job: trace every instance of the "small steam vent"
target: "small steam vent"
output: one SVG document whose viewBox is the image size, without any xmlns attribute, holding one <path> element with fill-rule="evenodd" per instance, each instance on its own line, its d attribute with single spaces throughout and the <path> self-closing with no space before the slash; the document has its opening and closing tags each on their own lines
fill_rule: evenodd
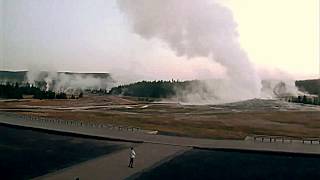
<svg viewBox="0 0 320 180">
<path fill-rule="evenodd" d="M 281 81 L 282 82 L 277 83 L 274 88 L 273 91 L 274 95 L 276 95 L 276 97 L 284 97 L 292 95 L 289 93 L 288 92 L 287 88 L 286 83 L 285 83 Z"/>
</svg>

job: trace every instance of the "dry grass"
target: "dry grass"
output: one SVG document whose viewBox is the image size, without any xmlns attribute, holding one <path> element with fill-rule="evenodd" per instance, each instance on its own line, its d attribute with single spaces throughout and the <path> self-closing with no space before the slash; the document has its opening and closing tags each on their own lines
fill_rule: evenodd
<svg viewBox="0 0 320 180">
<path fill-rule="evenodd" d="M 24 113 L 40 116 L 70 120 L 78 120 L 129 126 L 138 127 L 148 129 L 157 130 L 165 134 L 203 138 L 226 139 L 242 139 L 251 134 L 257 134 L 278 135 L 298 137 L 320 137 L 320 111 L 279 111 L 275 110 L 234 112 L 227 109 L 221 110 L 212 109 L 211 106 L 183 106 L 176 104 L 148 104 L 148 108 L 143 108 L 146 104 L 140 104 L 133 100 L 127 100 L 122 98 L 110 97 L 96 97 L 86 98 L 82 100 L 46 101 L 18 102 L 5 103 L 1 102 L 0 107 L 14 108 L 21 107 L 21 105 L 50 106 L 72 107 L 79 106 L 104 105 L 110 105 L 110 107 L 87 109 L 82 110 L 76 109 L 65 110 L 21 108 L 25 111 Z M 132 104 L 130 109 L 126 105 L 114 107 L 115 104 Z"/>
</svg>

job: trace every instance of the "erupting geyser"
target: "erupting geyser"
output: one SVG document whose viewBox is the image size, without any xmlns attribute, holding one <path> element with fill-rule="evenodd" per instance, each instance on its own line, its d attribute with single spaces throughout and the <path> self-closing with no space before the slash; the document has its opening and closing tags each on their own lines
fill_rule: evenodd
<svg viewBox="0 0 320 180">
<path fill-rule="evenodd" d="M 218 3 L 216 0 L 203 0 L 199 1 L 193 0 L 187 0 L 183 1 L 177 0 L 134 0 L 118 0 L 119 7 L 126 15 L 131 25 L 133 32 L 145 39 L 157 38 L 163 41 L 175 52 L 177 56 L 185 56 L 190 59 L 198 57 L 210 58 L 214 61 L 219 63 L 226 68 L 226 77 L 221 81 L 216 82 L 209 80 L 204 82 L 208 93 L 204 96 L 200 95 L 193 96 L 190 100 L 195 101 L 233 101 L 260 97 L 261 81 L 255 69 L 249 60 L 247 55 L 241 48 L 238 41 L 237 26 L 233 18 L 232 12 L 227 8 Z M 215 79 L 215 77 L 208 77 L 208 79 Z"/>
</svg>

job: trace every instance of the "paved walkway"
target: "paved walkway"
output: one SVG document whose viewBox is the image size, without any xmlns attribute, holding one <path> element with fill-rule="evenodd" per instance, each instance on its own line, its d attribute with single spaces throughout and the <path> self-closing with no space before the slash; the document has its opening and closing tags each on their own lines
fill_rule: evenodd
<svg viewBox="0 0 320 180">
<path fill-rule="evenodd" d="M 172 157 L 183 152 L 189 148 L 174 146 L 164 145 L 145 143 L 135 146 L 135 150 L 137 154 L 137 157 L 134 163 L 134 168 L 128 168 L 127 166 L 128 164 L 129 150 L 125 150 L 98 158 L 93 160 L 76 165 L 41 177 L 36 178 L 35 180 L 60 180 L 64 179 L 73 180 L 77 177 L 81 180 L 115 180 L 124 179 L 142 171 L 146 170 L 151 167 L 158 163 L 163 161 L 168 160 Z"/>
</svg>

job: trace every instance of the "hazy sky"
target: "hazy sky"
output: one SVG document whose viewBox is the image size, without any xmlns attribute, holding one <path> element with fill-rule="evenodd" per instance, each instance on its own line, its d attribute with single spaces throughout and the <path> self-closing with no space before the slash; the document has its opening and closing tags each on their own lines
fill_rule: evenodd
<svg viewBox="0 0 320 180">
<path fill-rule="evenodd" d="M 227 0 L 234 14 L 234 16 L 239 25 L 240 41 L 242 46 L 248 53 L 251 60 L 260 66 L 277 68 L 301 76 L 306 75 L 319 74 L 319 40 L 319 6 L 320 8 L 319 0 Z"/>
<path fill-rule="evenodd" d="M 0 69 L 18 70 L 36 68 L 44 70 L 92 71 L 115 72 L 123 72 L 123 76 L 129 75 L 133 78 L 184 79 L 206 78 L 211 77 L 219 78 L 224 76 L 225 70 L 221 65 L 206 58 L 195 58 L 177 57 L 173 51 L 169 49 L 167 44 L 157 39 L 146 40 L 131 32 L 130 24 L 125 16 L 119 9 L 116 0 L 0 0 Z M 291 74 L 296 78 L 315 77 L 319 74 L 319 0 L 218 0 L 224 5 L 230 8 L 238 25 L 239 39 L 241 45 L 262 75 L 271 74 L 282 71 Z"/>
</svg>

